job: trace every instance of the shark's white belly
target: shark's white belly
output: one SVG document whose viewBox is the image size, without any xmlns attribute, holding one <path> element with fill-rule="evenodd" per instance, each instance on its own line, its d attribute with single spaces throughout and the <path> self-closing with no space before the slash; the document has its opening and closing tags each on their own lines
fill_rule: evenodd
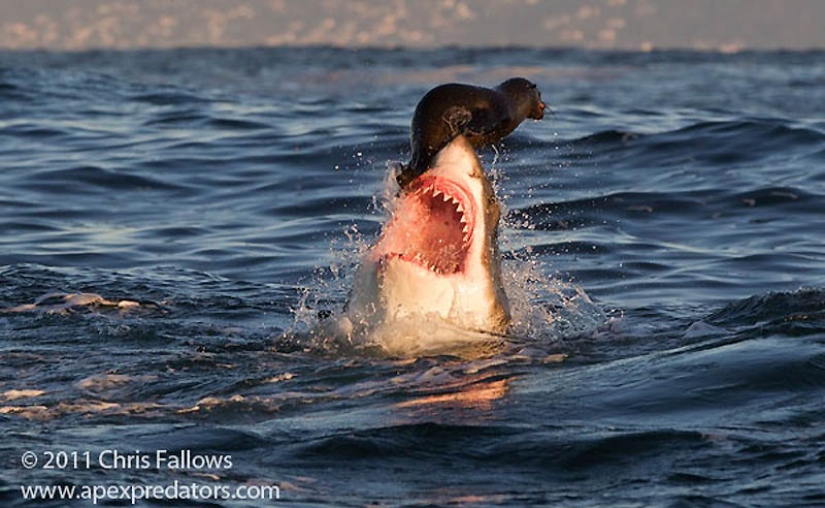
<svg viewBox="0 0 825 508">
<path fill-rule="evenodd" d="M 437 318 L 467 329 L 500 333 L 507 318 L 507 310 L 502 304 L 500 290 L 494 286 L 487 274 L 480 274 L 470 282 L 467 275 L 436 275 L 417 265 L 395 259 L 385 260 L 366 260 L 359 268 L 354 282 L 347 313 L 351 321 L 373 326 L 382 323 L 418 318 L 422 319 Z"/>
</svg>

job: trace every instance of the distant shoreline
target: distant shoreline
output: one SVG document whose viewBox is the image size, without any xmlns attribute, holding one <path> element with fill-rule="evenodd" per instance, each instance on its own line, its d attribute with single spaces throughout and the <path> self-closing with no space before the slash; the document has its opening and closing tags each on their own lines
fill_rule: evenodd
<svg viewBox="0 0 825 508">
<path fill-rule="evenodd" d="M 825 49 L 825 33 L 817 22 L 825 18 L 825 3 L 814 0 L 688 0 L 557 0 L 548 3 L 535 0 L 441 0 L 308 0 L 300 2 L 285 0 L 246 0 L 235 2 L 216 0 L 74 0 L 57 4 L 52 0 L 0 3 L 0 49 L 75 51 L 114 49 L 204 47 L 279 47 L 330 46 L 352 48 L 440 48 L 454 46 L 474 48 L 497 47 L 571 47 L 600 50 L 641 51 L 679 49 L 730 53 L 748 50 L 794 50 Z"/>
</svg>

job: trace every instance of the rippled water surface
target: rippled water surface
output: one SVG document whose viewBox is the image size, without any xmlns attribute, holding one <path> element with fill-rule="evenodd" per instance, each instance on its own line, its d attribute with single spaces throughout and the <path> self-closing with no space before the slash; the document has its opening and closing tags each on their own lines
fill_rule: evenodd
<svg viewBox="0 0 825 508">
<path fill-rule="evenodd" d="M 276 485 L 289 506 L 534 506 L 793 507 L 825 505 L 825 55 L 821 53 L 612 53 L 525 50 L 347 51 L 320 49 L 191 50 L 118 53 L 0 53 L 0 505 L 25 506 L 20 485 L 167 485 L 175 481 L 225 486 Z M 341 311 L 359 253 L 375 237 L 383 220 L 388 161 L 407 159 L 409 118 L 418 99 L 435 84 L 456 81 L 493 85 L 516 74 L 537 82 L 554 114 L 522 125 L 498 150 L 481 153 L 506 208 L 502 234 L 505 276 L 516 319 L 512 333 L 487 351 L 395 358 L 374 349 L 346 348 L 310 333 L 320 315 Z M 232 468 L 107 468 L 97 460 L 105 449 L 131 454 L 165 451 L 232 457 Z M 49 451 L 91 452 L 92 467 L 41 468 Z M 203 506 L 203 501 L 140 500 L 138 506 Z M 269 502 L 218 498 L 208 506 L 262 506 Z M 90 506 L 84 499 L 34 502 L 38 506 Z M 25 450 L 42 460 L 33 470 L 22 466 Z"/>
</svg>

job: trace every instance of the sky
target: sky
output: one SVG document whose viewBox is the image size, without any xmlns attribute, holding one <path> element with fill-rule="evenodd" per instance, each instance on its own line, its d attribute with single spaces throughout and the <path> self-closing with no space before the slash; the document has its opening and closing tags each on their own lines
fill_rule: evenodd
<svg viewBox="0 0 825 508">
<path fill-rule="evenodd" d="M 158 48 L 202 46 L 232 47 L 253 46 L 328 45 L 354 47 L 524 46 L 642 50 L 681 48 L 733 52 L 744 49 L 802 49 L 825 48 L 825 1 L 817 0 L 0 0 L 0 48 L 68 50 Z"/>
</svg>

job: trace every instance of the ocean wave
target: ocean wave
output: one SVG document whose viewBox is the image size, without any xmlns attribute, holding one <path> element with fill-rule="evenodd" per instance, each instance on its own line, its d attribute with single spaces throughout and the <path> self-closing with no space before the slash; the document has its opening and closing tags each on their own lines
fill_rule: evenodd
<svg viewBox="0 0 825 508">
<path fill-rule="evenodd" d="M 822 277 L 825 132 L 821 98 L 821 53 L 753 53 L 734 55 L 690 52 L 611 53 L 574 50 L 460 49 L 354 51 L 331 48 L 254 49 L 82 53 L 0 52 L 0 207 L 0 380 L 0 416 L 6 429 L 0 448 L 10 458 L 26 447 L 224 450 L 238 457 L 227 483 L 284 478 L 293 502 L 334 506 L 377 504 L 602 505 L 801 505 L 821 502 L 825 281 Z M 503 273 L 514 319 L 511 331 L 472 353 L 441 349 L 407 359 L 301 332 L 343 309 L 360 253 L 377 235 L 390 193 L 387 162 L 409 158 L 409 119 L 419 98 L 433 85 L 454 80 L 491 85 L 518 73 L 536 81 L 555 114 L 523 125 L 499 147 L 480 152 L 506 210 L 502 231 Z M 69 475 L 71 481 L 154 482 L 159 472 L 94 471 Z M 8 467 L 0 479 L 0 503 L 17 504 L 25 470 Z M 377 471 L 393 471 L 393 482 L 375 480 Z"/>
</svg>

